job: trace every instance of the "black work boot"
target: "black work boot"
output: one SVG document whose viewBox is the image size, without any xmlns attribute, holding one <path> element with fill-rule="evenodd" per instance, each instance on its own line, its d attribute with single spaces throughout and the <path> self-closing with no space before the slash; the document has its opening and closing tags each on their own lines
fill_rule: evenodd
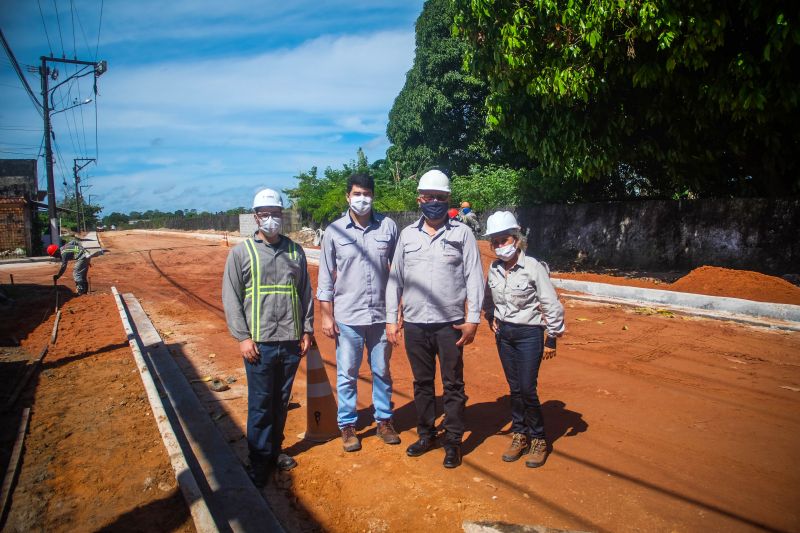
<svg viewBox="0 0 800 533">
<path fill-rule="evenodd" d="M 431 437 L 420 437 L 416 442 L 409 445 L 406 451 L 407 455 L 411 457 L 417 457 L 422 455 L 434 447 L 434 439 Z"/>
<path fill-rule="evenodd" d="M 267 463 L 261 462 L 254 462 L 252 460 L 247 470 L 248 475 L 253 483 L 258 488 L 263 488 L 267 483 L 269 475 L 269 468 Z"/>
<path fill-rule="evenodd" d="M 443 463 L 444 468 L 455 468 L 462 464 L 461 444 L 445 444 L 445 457 Z"/>
</svg>

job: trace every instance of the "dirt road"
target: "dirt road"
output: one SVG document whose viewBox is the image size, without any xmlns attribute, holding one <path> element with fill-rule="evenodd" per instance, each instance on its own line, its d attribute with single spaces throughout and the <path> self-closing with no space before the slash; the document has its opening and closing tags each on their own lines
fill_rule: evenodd
<svg viewBox="0 0 800 533">
<path fill-rule="evenodd" d="M 637 314 L 633 309 L 566 300 L 568 332 L 559 345 L 557 358 L 542 365 L 540 391 L 552 453 L 546 465 L 533 471 L 521 462 L 506 464 L 499 458 L 510 439 L 508 393 L 490 330 L 482 323 L 475 343 L 465 349 L 465 378 L 468 397 L 464 466 L 454 470 L 443 469 L 441 449 L 414 459 L 406 457 L 404 447 L 416 438 L 410 369 L 402 346 L 395 350 L 392 361 L 397 428 L 402 431 L 403 445 L 391 448 L 377 440 L 370 411 L 369 371 L 363 367 L 359 398 L 362 451 L 346 455 L 338 441 L 312 446 L 296 437 L 305 429 L 305 376 L 303 368 L 295 385 L 294 400 L 303 406 L 290 411 L 285 445 L 301 466 L 271 483 L 265 494 L 289 530 L 372 531 L 460 531 L 464 520 L 490 520 L 597 531 L 800 530 L 800 343 L 798 334 L 715 321 L 657 314 Z M 193 386 L 241 457 L 245 457 L 246 384 L 235 341 L 228 335 L 222 315 L 220 279 L 228 248 L 217 244 L 180 237 L 116 233 L 103 234 L 103 245 L 111 252 L 94 260 L 90 275 L 93 291 L 107 291 L 111 285 L 138 297 L 190 380 L 210 375 L 237 378 L 230 391 L 212 394 L 201 382 Z M 52 266 L 18 270 L 16 280 L 47 284 Z M 336 372 L 333 341 L 317 336 L 332 384 Z"/>
</svg>

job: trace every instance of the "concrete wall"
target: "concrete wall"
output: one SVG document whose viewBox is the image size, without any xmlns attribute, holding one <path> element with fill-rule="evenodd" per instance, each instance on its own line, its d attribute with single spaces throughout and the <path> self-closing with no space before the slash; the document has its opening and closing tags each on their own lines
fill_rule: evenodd
<svg viewBox="0 0 800 533">
<path fill-rule="evenodd" d="M 37 200 L 37 179 L 36 160 L 0 159 L 0 197 L 23 197 L 29 200 Z"/>
<path fill-rule="evenodd" d="M 705 265 L 754 270 L 774 274 L 797 273 L 800 269 L 800 199 L 724 199 L 719 200 L 614 202 L 567 205 L 546 205 L 516 209 L 520 223 L 528 232 L 528 245 L 531 254 L 561 268 L 577 265 L 631 269 L 668 270 L 690 269 Z M 480 217 L 484 224 L 489 212 Z"/>
<path fill-rule="evenodd" d="M 282 233 L 287 233 L 300 230 L 303 226 L 300 219 L 299 212 L 293 209 L 287 209 L 283 211 L 282 228 Z M 257 228 L 254 217 L 252 213 L 239 215 L 239 235 L 244 236 L 249 236 L 253 234 Z"/>
</svg>

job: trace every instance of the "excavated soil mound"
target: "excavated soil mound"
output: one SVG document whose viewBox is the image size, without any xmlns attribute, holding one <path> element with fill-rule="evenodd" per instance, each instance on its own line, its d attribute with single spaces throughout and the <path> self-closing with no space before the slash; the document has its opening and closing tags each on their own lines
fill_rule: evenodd
<svg viewBox="0 0 800 533">
<path fill-rule="evenodd" d="M 668 290 L 740 298 L 757 301 L 800 305 L 800 288 L 782 279 L 752 271 L 728 269 L 719 267 L 703 266 L 692 271 L 672 284 L 668 286 Z"/>
</svg>

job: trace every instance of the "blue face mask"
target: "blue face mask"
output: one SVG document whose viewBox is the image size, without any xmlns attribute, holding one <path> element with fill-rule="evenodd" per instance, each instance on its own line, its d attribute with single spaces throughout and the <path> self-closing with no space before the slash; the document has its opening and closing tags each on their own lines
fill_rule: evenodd
<svg viewBox="0 0 800 533">
<path fill-rule="evenodd" d="M 471 208 L 463 208 L 462 211 L 464 215 L 465 215 L 471 212 Z"/>
<path fill-rule="evenodd" d="M 433 201 L 425 203 L 421 203 L 420 207 L 425 218 L 429 220 L 438 220 L 446 217 L 449 206 L 448 202 L 442 201 Z"/>
</svg>

